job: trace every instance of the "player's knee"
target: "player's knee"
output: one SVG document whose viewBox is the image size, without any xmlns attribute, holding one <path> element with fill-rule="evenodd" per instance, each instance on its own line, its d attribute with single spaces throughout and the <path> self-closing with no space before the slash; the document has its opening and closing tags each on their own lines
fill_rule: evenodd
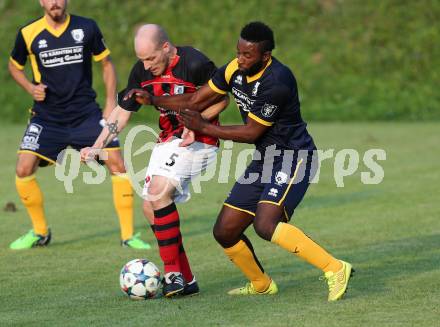
<svg viewBox="0 0 440 327">
<path fill-rule="evenodd" d="M 170 186 L 166 183 L 160 183 L 162 182 L 156 183 L 154 179 L 149 186 L 147 192 L 147 199 L 151 204 L 154 208 L 157 203 L 168 202 L 171 200 L 174 193 L 174 189 L 169 187 Z"/>
<path fill-rule="evenodd" d="M 30 165 L 17 165 L 16 170 L 16 175 L 20 178 L 22 178 L 30 176 L 34 173 L 34 167 Z"/>
<path fill-rule="evenodd" d="M 117 162 L 106 162 L 106 165 L 111 174 L 118 174 L 116 173 L 122 174 L 126 172 L 125 167 L 122 161 L 121 162 L 115 161 Z"/>
<path fill-rule="evenodd" d="M 213 235 L 215 239 L 221 246 L 226 247 L 227 247 L 226 245 L 228 240 L 227 236 L 224 230 L 216 224 L 213 229 Z"/>
<path fill-rule="evenodd" d="M 256 233 L 257 233 L 257 235 L 264 239 L 268 241 L 270 241 L 275 230 L 276 226 L 273 222 L 267 219 L 262 218 L 257 215 L 255 218 L 253 225 Z"/>
<path fill-rule="evenodd" d="M 213 228 L 213 235 L 215 239 L 223 248 L 227 248 L 232 246 L 238 242 L 240 238 L 237 234 L 237 232 L 230 228 L 228 228 L 222 224 L 216 223 Z"/>
</svg>

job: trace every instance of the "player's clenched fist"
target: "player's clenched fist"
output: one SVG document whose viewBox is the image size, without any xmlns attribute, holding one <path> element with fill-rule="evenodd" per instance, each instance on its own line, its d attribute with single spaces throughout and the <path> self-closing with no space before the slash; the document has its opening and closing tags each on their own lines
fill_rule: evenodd
<svg viewBox="0 0 440 327">
<path fill-rule="evenodd" d="M 44 101 L 46 96 L 46 90 L 47 86 L 45 84 L 39 83 L 41 84 L 34 85 L 32 88 L 32 96 L 35 101 Z"/>
<path fill-rule="evenodd" d="M 80 153 L 81 161 L 85 162 L 88 161 L 95 159 L 95 157 L 96 157 L 101 153 L 102 149 L 95 148 L 91 147 L 81 148 Z"/>
</svg>

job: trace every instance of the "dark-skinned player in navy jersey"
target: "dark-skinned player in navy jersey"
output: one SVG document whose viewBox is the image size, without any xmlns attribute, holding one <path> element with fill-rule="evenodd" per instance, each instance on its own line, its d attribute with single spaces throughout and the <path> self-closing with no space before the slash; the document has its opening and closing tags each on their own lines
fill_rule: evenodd
<svg viewBox="0 0 440 327">
<path fill-rule="evenodd" d="M 192 133 L 185 133 L 183 125 L 175 111 L 166 110 L 160 107 L 155 107 L 159 112 L 159 126 L 161 130 L 158 141 L 152 152 L 147 170 L 143 192 L 144 201 L 143 205 L 144 213 L 149 220 L 158 242 L 160 255 L 163 261 L 165 273 L 164 277 L 163 294 L 167 297 L 178 295 L 192 295 L 199 292 L 199 288 L 191 270 L 184 248 L 179 226 L 180 220 L 176 204 L 187 201 L 190 197 L 189 186 L 191 179 L 198 175 L 215 159 L 218 148 L 218 138 L 196 133 L 192 136 L 193 142 L 188 141 L 188 137 Z M 114 124 L 117 134 L 124 127 L 132 112 L 138 111 L 141 105 L 133 98 L 123 100 L 127 92 L 135 88 L 141 88 L 162 98 L 170 95 L 196 92 L 197 88 L 207 83 L 217 69 L 211 60 L 195 48 L 187 46 L 173 46 L 163 28 L 154 24 L 144 24 L 137 30 L 135 40 L 135 50 L 138 60 L 133 67 L 129 77 L 126 89 L 119 93 L 119 105 L 111 114 L 108 122 Z M 92 147 L 80 150 L 84 161 L 104 147 L 112 134 L 106 127 Z M 218 125 L 217 116 L 228 104 L 227 98 L 223 95 L 218 101 L 203 112 L 204 118 Z"/>
<path fill-rule="evenodd" d="M 34 100 L 31 117 L 20 146 L 16 168 L 16 186 L 20 197 L 29 214 L 33 227 L 30 231 L 12 243 L 9 248 L 16 250 L 48 245 L 51 239 L 51 232 L 47 225 L 43 203 L 43 196 L 35 176 L 38 167 L 55 164 L 60 153 L 68 146 L 78 149 L 92 144 L 101 131 L 104 121 L 116 104 L 116 74 L 101 32 L 96 22 L 91 19 L 66 13 L 67 0 L 39 0 L 40 4 L 44 11 L 44 16 L 31 22 L 19 29 L 9 62 L 9 71 L 14 79 Z M 112 176 L 113 200 L 121 228 L 121 246 L 139 249 L 147 249 L 151 246 L 133 234 L 133 191 L 129 180 L 125 173 L 124 163 L 120 151 L 119 142 L 115 138 L 107 147 L 108 158 L 105 163 Z M 103 113 L 95 100 L 96 94 L 92 87 L 92 59 L 97 62 L 101 62 L 106 93 L 106 103 Z M 29 80 L 24 71 L 24 66 L 29 58 L 34 79 Z"/>
<path fill-rule="evenodd" d="M 227 198 L 214 226 L 214 237 L 224 249 L 225 253 L 250 281 L 245 286 L 228 292 L 232 295 L 265 295 L 278 293 L 277 285 L 264 271 L 255 254 L 250 242 L 243 232 L 252 224 L 257 234 L 264 239 L 278 245 L 323 271 L 329 288 L 328 301 L 335 301 L 341 299 L 345 293 L 352 271 L 352 266 L 348 263 L 335 258 L 296 227 L 287 222 L 304 196 L 314 172 L 314 143 L 306 128 L 306 123 L 302 121 L 296 79 L 290 70 L 270 54 L 275 45 L 272 30 L 262 22 L 251 22 L 242 29 L 237 45 L 237 58 L 219 69 L 207 85 L 192 94 L 159 98 L 139 89 L 134 89 L 128 93 L 127 97 L 134 97 L 143 104 L 151 104 L 178 111 L 187 127 L 195 131 L 223 139 L 255 144 L 256 150 L 252 161 Z M 233 95 L 242 115 L 244 125 L 226 126 L 214 126 L 203 120 L 198 111 L 216 101 L 228 92 Z"/>
</svg>

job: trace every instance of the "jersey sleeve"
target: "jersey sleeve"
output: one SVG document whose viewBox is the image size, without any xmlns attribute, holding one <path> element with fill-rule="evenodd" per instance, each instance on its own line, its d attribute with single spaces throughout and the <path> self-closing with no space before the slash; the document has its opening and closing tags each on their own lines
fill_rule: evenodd
<svg viewBox="0 0 440 327">
<path fill-rule="evenodd" d="M 10 56 L 10 60 L 18 69 L 23 70 L 27 60 L 28 55 L 29 55 L 25 41 L 23 37 L 22 31 L 20 30 L 17 35 L 14 47 L 12 51 Z"/>
<path fill-rule="evenodd" d="M 251 107 L 248 114 L 248 118 L 252 119 L 263 125 L 268 126 L 272 126 L 276 120 L 280 113 L 282 109 L 291 96 L 291 95 L 287 87 L 283 85 L 275 85 L 271 87 L 265 89 L 264 84 L 260 86 L 261 94 L 255 101 Z"/>
<path fill-rule="evenodd" d="M 211 89 L 216 92 L 220 94 L 225 94 L 231 90 L 231 89 L 226 78 L 226 70 L 228 65 L 224 65 L 218 69 L 209 81 L 208 84 Z"/>
<path fill-rule="evenodd" d="M 124 100 L 125 95 L 131 90 L 137 88 L 142 88 L 140 83 L 139 72 L 139 63 L 137 63 L 132 69 L 129 76 L 126 88 L 118 93 L 118 105 L 125 110 L 137 112 L 140 109 L 141 105 L 136 101 L 134 97 Z"/>
<path fill-rule="evenodd" d="M 194 80 L 196 86 L 201 86 L 207 83 L 213 75 L 217 69 L 214 63 L 207 57 L 203 53 L 194 48 L 195 54 L 194 60 L 189 61 L 190 69 L 194 75 L 195 79 Z"/>
<path fill-rule="evenodd" d="M 106 47 L 106 45 L 104 41 L 104 38 L 96 22 L 93 22 L 94 28 L 93 38 L 92 43 L 92 50 L 93 58 L 96 62 L 100 61 L 106 57 L 110 54 L 110 50 Z"/>
</svg>

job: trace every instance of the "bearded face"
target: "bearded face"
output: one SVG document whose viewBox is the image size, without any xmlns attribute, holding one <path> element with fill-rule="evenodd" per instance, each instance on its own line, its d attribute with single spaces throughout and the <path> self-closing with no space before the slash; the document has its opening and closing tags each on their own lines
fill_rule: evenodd
<svg viewBox="0 0 440 327">
<path fill-rule="evenodd" d="M 45 12 L 46 15 L 50 17 L 53 21 L 58 22 L 62 21 L 64 19 L 67 6 L 67 0 L 40 0 L 40 4 L 43 8 Z"/>
</svg>

